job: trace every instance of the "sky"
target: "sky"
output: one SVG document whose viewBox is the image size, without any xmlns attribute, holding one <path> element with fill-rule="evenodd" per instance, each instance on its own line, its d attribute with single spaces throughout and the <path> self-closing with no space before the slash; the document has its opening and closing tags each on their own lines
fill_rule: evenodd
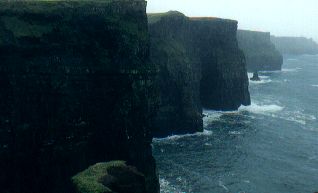
<svg viewBox="0 0 318 193">
<path fill-rule="evenodd" d="M 210 16 L 231 19 L 237 20 L 239 23 L 239 29 L 245 29 L 250 30 L 271 32 L 273 35 L 282 36 L 302 36 L 314 39 L 318 43 L 318 0 L 147 0 L 148 2 L 147 13 L 160 12 L 165 12 L 171 10 L 176 10 L 181 12 L 188 16 Z"/>
</svg>

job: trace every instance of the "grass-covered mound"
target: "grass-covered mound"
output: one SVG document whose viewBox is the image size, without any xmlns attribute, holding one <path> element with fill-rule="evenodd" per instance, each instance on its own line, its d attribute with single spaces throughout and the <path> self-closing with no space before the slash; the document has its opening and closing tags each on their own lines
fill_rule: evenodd
<svg viewBox="0 0 318 193">
<path fill-rule="evenodd" d="M 80 173 L 74 176 L 72 180 L 78 193 L 140 193 L 145 193 L 145 177 L 134 168 L 126 165 L 124 161 L 111 161 L 113 162 L 102 163 L 98 163 L 92 166 Z"/>
</svg>

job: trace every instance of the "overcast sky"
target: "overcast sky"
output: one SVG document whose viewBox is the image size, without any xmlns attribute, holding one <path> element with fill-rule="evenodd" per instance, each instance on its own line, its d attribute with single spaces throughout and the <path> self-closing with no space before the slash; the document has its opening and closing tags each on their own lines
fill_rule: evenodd
<svg viewBox="0 0 318 193">
<path fill-rule="evenodd" d="M 148 12 L 163 12 L 171 10 L 176 10 L 184 13 L 188 16 L 211 16 L 238 20 L 240 29 L 245 29 L 261 31 L 268 31 L 275 35 L 282 36 L 300 36 L 311 37 L 318 41 L 318 0 L 148 0 Z"/>
</svg>

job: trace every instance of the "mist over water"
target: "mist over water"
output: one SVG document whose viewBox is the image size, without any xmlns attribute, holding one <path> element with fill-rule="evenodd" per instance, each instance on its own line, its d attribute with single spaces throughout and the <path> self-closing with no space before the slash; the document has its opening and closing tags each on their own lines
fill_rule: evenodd
<svg viewBox="0 0 318 193">
<path fill-rule="evenodd" d="M 154 140 L 154 155 L 158 164 L 162 193 L 177 193 L 181 192 L 192 193 L 244 193 L 312 193 L 318 191 L 318 100 L 318 56 L 286 56 L 282 71 L 268 72 L 260 72 L 261 82 L 250 82 L 250 89 L 252 100 L 252 105 L 248 107 L 241 107 L 237 112 L 218 112 L 205 110 L 206 117 L 204 119 L 205 132 L 195 134 Z"/>
</svg>

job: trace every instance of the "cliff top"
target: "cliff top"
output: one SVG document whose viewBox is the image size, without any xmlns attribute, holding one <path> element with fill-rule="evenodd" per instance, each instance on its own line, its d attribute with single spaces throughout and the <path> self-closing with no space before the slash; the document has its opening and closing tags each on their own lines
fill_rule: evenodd
<svg viewBox="0 0 318 193">
<path fill-rule="evenodd" d="M 116 1 L 121 2 L 145 2 L 145 0 L 4 0 L 0 1 L 0 3 L 7 3 L 24 2 L 118 2 Z"/>
<path fill-rule="evenodd" d="M 215 17 L 190 17 L 190 20 L 195 21 L 216 21 L 231 22 L 237 22 L 236 20 L 226 19 Z"/>
<path fill-rule="evenodd" d="M 288 39 L 293 40 L 291 39 L 295 40 L 297 39 L 300 40 L 306 40 L 315 42 L 316 41 L 312 38 L 310 38 L 299 36 L 276 36 L 272 35 L 271 38 L 284 39 Z"/>
<path fill-rule="evenodd" d="M 146 1 L 144 0 L 0 0 L 0 4 L 1 4 L 0 8 L 6 8 L 5 4 L 6 5 L 11 6 L 25 4 L 40 4 L 42 5 L 47 3 L 47 4 L 62 3 L 92 3 L 105 4 L 118 2 L 129 3 L 141 2 L 146 3 Z"/>
<path fill-rule="evenodd" d="M 168 11 L 170 12 L 158 13 L 150 13 L 146 14 L 148 15 L 148 23 L 155 23 L 161 20 L 162 18 L 167 17 L 186 17 L 183 13 L 176 11 Z"/>
<path fill-rule="evenodd" d="M 207 21 L 224 22 L 237 23 L 237 21 L 233 20 L 220 18 L 216 17 L 188 17 L 182 13 L 177 11 L 168 11 L 170 12 L 158 13 L 149 13 L 148 16 L 148 21 L 150 24 L 155 23 L 161 20 L 162 18 L 167 17 L 182 17 L 190 19 L 188 20 L 197 21 Z"/>
<path fill-rule="evenodd" d="M 138 9 L 143 9 L 146 5 L 146 0 L 0 0 L 0 11 L 4 13 L 13 13 L 18 12 L 23 13 L 27 12 L 34 13 L 44 13 L 48 15 L 54 13 L 61 10 L 65 8 L 70 9 L 78 7 L 82 7 L 89 6 L 88 9 L 90 9 L 91 13 L 102 14 L 108 14 L 107 11 L 102 10 L 106 6 L 119 5 L 123 7 L 132 7 Z M 138 6 L 142 4 L 144 6 Z M 116 8 L 114 11 L 118 11 Z"/>
<path fill-rule="evenodd" d="M 245 33 L 251 33 L 256 34 L 254 33 L 263 34 L 270 34 L 270 32 L 261 31 L 249 30 L 238 29 L 238 32 Z"/>
</svg>

